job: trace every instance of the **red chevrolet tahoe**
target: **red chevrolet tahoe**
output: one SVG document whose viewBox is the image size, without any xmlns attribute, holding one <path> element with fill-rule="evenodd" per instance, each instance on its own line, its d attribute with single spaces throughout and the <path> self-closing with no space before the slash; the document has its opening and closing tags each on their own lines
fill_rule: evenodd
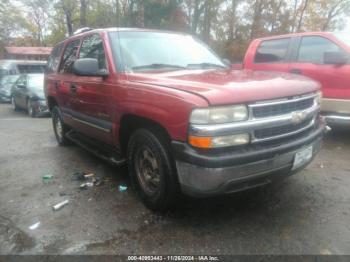
<svg viewBox="0 0 350 262">
<path fill-rule="evenodd" d="M 350 125 L 350 33 L 315 32 L 311 32 L 270 37 L 254 40 L 249 47 L 245 57 L 243 68 L 253 70 L 275 71 L 288 72 L 307 76 L 319 82 L 322 87 L 323 97 L 321 105 L 322 114 L 326 117 L 327 122 L 334 124 L 339 124 Z"/>
<path fill-rule="evenodd" d="M 319 117 L 320 101 L 319 84 L 307 78 L 290 74 L 231 70 L 212 50 L 195 38 L 186 34 L 163 31 L 113 28 L 86 31 L 73 36 L 58 44 L 53 50 L 48 62 L 45 79 L 45 93 L 52 116 L 54 133 L 60 146 L 72 141 L 100 157 L 118 165 L 127 162 L 132 184 L 147 207 L 157 211 L 170 207 L 182 193 L 194 196 L 207 196 L 235 192 L 267 184 L 275 179 L 286 177 L 298 171 L 308 164 L 318 151 L 326 128 L 323 119 Z"/>
</svg>

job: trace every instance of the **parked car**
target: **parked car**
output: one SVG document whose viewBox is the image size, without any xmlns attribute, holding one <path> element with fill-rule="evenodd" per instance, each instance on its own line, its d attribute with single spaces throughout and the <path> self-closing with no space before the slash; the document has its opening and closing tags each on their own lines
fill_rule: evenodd
<svg viewBox="0 0 350 262">
<path fill-rule="evenodd" d="M 45 79 L 45 93 L 52 116 L 54 133 L 60 146 L 73 141 L 96 155 L 117 165 L 127 162 L 132 183 L 145 205 L 154 210 L 163 210 L 172 205 L 181 193 L 197 197 L 231 193 L 264 185 L 279 178 L 283 178 L 295 173 L 307 165 L 318 152 L 325 129 L 325 124 L 319 116 L 320 88 L 319 84 L 305 77 L 288 74 L 231 70 L 217 55 L 204 44 L 190 35 L 172 32 L 135 29 L 102 29 L 87 31 L 73 36 L 55 46 L 49 59 Z"/>
<path fill-rule="evenodd" d="M 23 60 L 0 60 L 0 79 L 4 76 L 9 75 L 30 74 L 44 73 L 44 72 L 46 65 L 46 61 Z"/>
<path fill-rule="evenodd" d="M 17 79 L 18 79 L 19 75 L 7 75 L 9 76 L 5 76 L 0 79 L 0 102 L 7 102 L 7 103 L 11 102 L 11 90 L 13 86 Z"/>
<path fill-rule="evenodd" d="M 13 87 L 11 92 L 12 102 L 14 109 L 18 110 L 19 108 L 26 109 L 28 113 L 31 117 L 36 117 L 42 115 L 48 114 L 49 113 L 45 98 L 43 86 L 44 82 L 44 74 L 23 74 L 25 75 L 20 75 Z"/>
<path fill-rule="evenodd" d="M 246 53 L 243 65 L 245 69 L 288 72 L 309 77 L 321 83 L 323 95 L 322 104 L 322 113 L 326 118 L 329 123 L 343 124 L 350 125 L 350 33 L 315 32 L 270 37 L 254 40 L 250 45 Z"/>
</svg>

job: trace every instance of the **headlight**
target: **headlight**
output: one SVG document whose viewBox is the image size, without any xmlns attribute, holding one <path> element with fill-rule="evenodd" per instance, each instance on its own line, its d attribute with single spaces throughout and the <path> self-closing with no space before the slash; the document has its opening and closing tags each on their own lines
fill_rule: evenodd
<svg viewBox="0 0 350 262">
<path fill-rule="evenodd" d="M 229 106 L 217 107 L 201 109 L 197 109 L 193 110 L 190 119 L 190 124 L 219 124 L 228 123 L 247 120 L 248 118 L 248 108 L 244 105 L 238 105 L 234 106 Z"/>
<path fill-rule="evenodd" d="M 317 105 L 321 105 L 322 101 L 322 98 L 323 96 L 321 91 L 317 92 L 317 94 L 315 98 L 315 100 L 317 104 Z"/>
<path fill-rule="evenodd" d="M 217 148 L 233 146 L 244 145 L 249 143 L 250 141 L 250 135 L 246 133 L 241 133 L 243 134 L 238 134 L 222 136 L 209 137 L 205 137 L 189 136 L 189 144 L 195 147 L 200 148 L 210 149 L 211 148 Z"/>
</svg>

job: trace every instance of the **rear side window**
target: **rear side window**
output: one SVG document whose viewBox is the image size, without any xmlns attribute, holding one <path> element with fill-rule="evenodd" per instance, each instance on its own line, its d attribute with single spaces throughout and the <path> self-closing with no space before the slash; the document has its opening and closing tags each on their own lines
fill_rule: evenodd
<svg viewBox="0 0 350 262">
<path fill-rule="evenodd" d="M 54 48 L 51 54 L 48 59 L 47 64 L 46 72 L 49 73 L 55 72 L 57 69 L 59 64 L 61 51 L 63 46 L 63 44 L 60 44 L 55 47 Z"/>
<path fill-rule="evenodd" d="M 62 73 L 72 73 L 73 64 L 77 58 L 77 51 L 79 47 L 80 41 L 81 40 L 76 40 L 72 42 L 71 42 L 67 45 L 63 55 L 63 58 L 61 63 L 59 72 Z"/>
<path fill-rule="evenodd" d="M 286 60 L 286 58 L 290 42 L 290 38 L 283 38 L 285 39 L 280 39 L 263 41 L 258 48 L 255 56 L 254 61 L 256 63 L 271 63 L 282 62 Z"/>
<path fill-rule="evenodd" d="M 103 42 L 101 38 L 98 34 L 94 34 L 89 36 L 84 39 L 81 47 L 80 50 L 79 58 L 93 58 L 98 60 L 99 68 L 100 69 L 106 69 L 106 61 L 104 49 L 103 44 Z"/>
<path fill-rule="evenodd" d="M 20 74 L 31 74 L 40 73 L 44 73 L 45 69 L 45 65 L 17 65 L 18 70 Z"/>
<path fill-rule="evenodd" d="M 302 38 L 299 50 L 297 62 L 305 62 L 319 64 L 324 64 L 324 54 L 327 52 L 344 52 L 344 50 L 337 45 L 331 41 L 323 37 L 317 36 L 307 36 Z"/>
</svg>

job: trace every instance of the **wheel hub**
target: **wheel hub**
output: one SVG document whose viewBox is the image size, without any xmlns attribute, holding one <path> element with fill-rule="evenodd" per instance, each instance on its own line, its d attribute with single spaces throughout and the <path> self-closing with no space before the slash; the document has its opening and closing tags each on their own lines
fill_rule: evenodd
<svg viewBox="0 0 350 262">
<path fill-rule="evenodd" d="M 136 159 L 136 166 L 137 176 L 141 186 L 145 193 L 149 195 L 153 195 L 159 190 L 160 184 L 160 180 L 159 167 L 158 162 L 151 150 L 145 147 L 138 151 Z"/>
</svg>

